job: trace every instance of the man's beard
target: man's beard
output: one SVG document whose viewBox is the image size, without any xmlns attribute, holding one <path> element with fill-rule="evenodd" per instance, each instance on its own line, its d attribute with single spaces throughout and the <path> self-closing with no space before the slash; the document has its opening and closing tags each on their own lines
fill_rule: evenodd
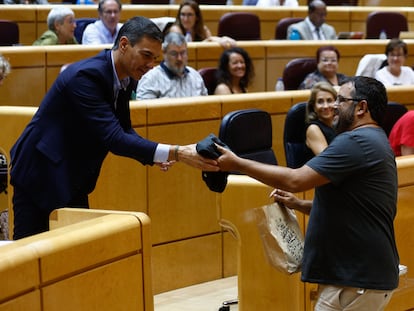
<svg viewBox="0 0 414 311">
<path fill-rule="evenodd" d="M 184 71 L 185 67 L 184 65 L 180 65 L 182 66 L 177 67 L 179 66 L 174 66 L 168 67 L 170 70 L 171 71 L 178 76 L 182 75 Z"/>
<path fill-rule="evenodd" d="M 340 113 L 334 118 L 333 127 L 336 133 L 339 134 L 344 132 L 350 130 L 355 118 L 354 115 L 354 111 L 355 107 L 353 104 L 352 108 L 347 110 Z"/>
</svg>

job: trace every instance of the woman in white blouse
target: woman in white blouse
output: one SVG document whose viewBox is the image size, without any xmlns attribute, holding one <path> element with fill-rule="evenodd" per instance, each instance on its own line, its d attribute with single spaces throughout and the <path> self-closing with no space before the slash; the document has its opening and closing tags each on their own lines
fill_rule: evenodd
<svg viewBox="0 0 414 311">
<path fill-rule="evenodd" d="M 375 78 L 380 81 L 386 86 L 397 85 L 410 85 L 414 84 L 414 72 L 412 68 L 408 66 L 403 66 L 408 52 L 406 43 L 396 37 L 395 39 L 391 39 L 389 43 L 387 44 L 385 53 L 387 57 L 387 65 L 381 69 L 376 72 Z"/>
</svg>

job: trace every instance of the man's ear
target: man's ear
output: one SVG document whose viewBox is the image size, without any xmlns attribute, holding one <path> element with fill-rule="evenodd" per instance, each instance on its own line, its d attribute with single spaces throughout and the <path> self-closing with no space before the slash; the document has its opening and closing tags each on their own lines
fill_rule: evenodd
<svg viewBox="0 0 414 311">
<path fill-rule="evenodd" d="M 129 44 L 129 41 L 127 37 L 123 36 L 121 38 L 120 37 L 119 48 L 123 54 L 125 52 Z"/>
<path fill-rule="evenodd" d="M 363 100 L 359 102 L 359 111 L 366 113 L 368 112 L 368 104 L 366 100 Z"/>
</svg>

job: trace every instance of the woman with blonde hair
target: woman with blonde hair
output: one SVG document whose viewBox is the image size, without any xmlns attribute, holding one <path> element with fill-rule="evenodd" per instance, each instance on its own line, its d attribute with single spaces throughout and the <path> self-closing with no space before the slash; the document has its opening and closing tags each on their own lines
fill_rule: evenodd
<svg viewBox="0 0 414 311">
<path fill-rule="evenodd" d="M 305 121 L 307 125 L 306 132 L 306 145 L 308 149 L 309 158 L 320 153 L 326 148 L 336 135 L 336 134 L 333 128 L 334 110 L 334 104 L 337 97 L 337 93 L 334 87 L 329 82 L 317 82 L 312 88 L 310 97 L 307 103 Z"/>
</svg>

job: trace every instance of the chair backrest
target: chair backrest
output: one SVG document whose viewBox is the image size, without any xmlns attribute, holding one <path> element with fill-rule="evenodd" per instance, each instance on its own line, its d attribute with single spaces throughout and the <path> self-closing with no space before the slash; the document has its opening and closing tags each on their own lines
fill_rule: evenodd
<svg viewBox="0 0 414 311">
<path fill-rule="evenodd" d="M 217 69 L 216 67 L 205 67 L 207 68 L 202 68 L 198 70 L 198 71 L 203 79 L 209 95 L 213 95 L 216 87 L 217 85 L 216 75 Z"/>
<path fill-rule="evenodd" d="M 17 23 L 13 21 L 7 20 L 0 20 L 0 46 L 10 46 L 19 44 L 19 28 Z"/>
<path fill-rule="evenodd" d="M 388 137 L 390 133 L 391 132 L 392 128 L 399 118 L 403 116 L 408 110 L 405 106 L 399 103 L 395 102 L 388 102 L 387 108 L 382 125 L 382 127 L 387 135 Z"/>
<path fill-rule="evenodd" d="M 86 27 L 91 23 L 95 22 L 98 19 L 96 18 L 77 18 L 76 21 L 76 27 L 74 33 L 74 35 L 76 39 L 80 45 L 82 43 L 82 39 L 83 33 Z"/>
<path fill-rule="evenodd" d="M 287 28 L 292 24 L 294 24 L 300 22 L 304 20 L 304 18 L 296 17 L 287 17 L 279 20 L 280 21 L 276 24 L 275 31 L 275 39 L 280 40 L 286 40 L 287 38 Z"/>
<path fill-rule="evenodd" d="M 277 165 L 276 157 L 272 148 L 272 125 L 271 118 L 268 112 L 258 109 L 244 109 L 230 112 L 224 116 L 221 122 L 219 133 L 220 140 L 227 144 L 231 150 L 241 157 L 254 160 L 265 163 Z"/>
<path fill-rule="evenodd" d="M 376 12 L 373 12 L 368 15 L 366 22 L 366 39 L 378 39 L 381 31 L 383 30 L 387 33 L 387 38 L 398 38 L 401 31 L 408 31 L 408 25 L 407 18 L 402 14 L 398 12 L 393 12 L 380 11 Z"/>
<path fill-rule="evenodd" d="M 308 74 L 316 70 L 317 66 L 316 59 L 314 58 L 297 58 L 288 62 L 284 69 L 283 74 L 283 79 L 285 90 L 297 90 L 299 86 L 306 76 Z"/>
<path fill-rule="evenodd" d="M 385 61 L 386 63 L 387 57 L 385 54 L 365 54 L 361 59 L 358 64 L 358 66 L 355 75 L 358 76 L 375 77 L 375 74 L 383 65 Z"/>
<path fill-rule="evenodd" d="M 247 12 L 232 12 L 223 14 L 221 17 L 218 24 L 218 36 L 227 36 L 232 38 L 236 40 L 261 40 L 260 20 L 258 16 L 255 14 Z"/>
<path fill-rule="evenodd" d="M 305 157 L 306 151 L 306 126 L 305 122 L 306 108 L 306 102 L 302 102 L 296 104 L 291 107 L 287 113 L 285 121 L 283 137 L 284 141 L 284 147 L 286 162 L 288 167 L 292 168 L 296 168 L 300 167 L 307 162 L 308 158 Z"/>
</svg>

